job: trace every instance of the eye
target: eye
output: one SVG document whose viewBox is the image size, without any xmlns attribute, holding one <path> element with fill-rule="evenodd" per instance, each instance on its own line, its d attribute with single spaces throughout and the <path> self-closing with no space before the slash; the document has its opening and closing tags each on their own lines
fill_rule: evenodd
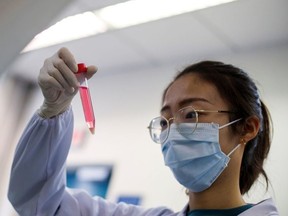
<svg viewBox="0 0 288 216">
<path fill-rule="evenodd" d="M 185 115 L 185 119 L 195 119 L 196 117 L 196 113 L 193 111 L 189 111 L 191 112 L 187 112 Z"/>
<path fill-rule="evenodd" d="M 159 123 L 161 128 L 164 129 L 166 128 L 168 124 L 166 120 L 165 119 L 161 119 L 160 123 Z"/>
</svg>

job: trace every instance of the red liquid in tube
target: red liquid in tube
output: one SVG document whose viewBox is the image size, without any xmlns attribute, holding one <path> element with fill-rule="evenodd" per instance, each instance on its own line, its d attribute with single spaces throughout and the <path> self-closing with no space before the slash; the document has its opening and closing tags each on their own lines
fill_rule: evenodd
<svg viewBox="0 0 288 216">
<path fill-rule="evenodd" d="M 95 118 L 92 103 L 89 89 L 87 80 L 83 73 L 87 73 L 87 69 L 85 65 L 83 64 L 78 64 L 78 71 L 76 75 L 78 80 L 80 84 L 79 91 L 85 118 L 85 120 L 91 133 L 94 134 L 95 132 Z"/>
</svg>

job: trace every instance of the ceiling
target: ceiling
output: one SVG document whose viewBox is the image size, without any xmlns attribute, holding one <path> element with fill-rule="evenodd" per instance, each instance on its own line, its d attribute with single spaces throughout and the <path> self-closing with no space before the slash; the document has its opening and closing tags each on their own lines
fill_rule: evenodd
<svg viewBox="0 0 288 216">
<path fill-rule="evenodd" d="M 105 74 L 132 71 L 138 68 L 151 68 L 165 65 L 178 64 L 186 60 L 222 54 L 236 53 L 288 44 L 288 0 L 240 0 L 238 1 L 206 9 L 188 13 L 119 30 L 115 30 L 90 37 L 73 41 L 66 43 L 25 53 L 20 55 L 9 68 L 9 73 L 24 74 L 28 77 L 35 78 L 45 58 L 51 56 L 59 47 L 66 46 L 74 53 L 77 60 L 91 64 L 96 64 Z M 103 7 L 120 2 L 119 0 L 100 0 L 96 1 L 86 0 L 79 0 L 73 2 L 65 8 L 51 24 L 67 16 L 90 10 L 94 10 Z"/>
</svg>

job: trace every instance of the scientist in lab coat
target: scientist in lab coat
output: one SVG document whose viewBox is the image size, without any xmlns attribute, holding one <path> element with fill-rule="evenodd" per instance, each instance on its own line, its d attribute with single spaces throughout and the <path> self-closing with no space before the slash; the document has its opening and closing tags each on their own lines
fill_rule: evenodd
<svg viewBox="0 0 288 216">
<path fill-rule="evenodd" d="M 42 105 L 29 122 L 20 140 L 15 153 L 11 174 L 8 197 L 17 212 L 22 216 L 134 216 L 197 216 L 201 215 L 226 216 L 265 216 L 279 215 L 272 199 L 267 199 L 257 203 L 246 203 L 242 195 L 248 192 L 251 187 L 260 175 L 264 176 L 267 184 L 268 178 L 263 168 L 263 163 L 269 152 L 271 141 L 270 133 L 271 129 L 269 113 L 259 96 L 257 88 L 251 78 L 242 70 L 231 65 L 213 61 L 204 61 L 189 66 L 179 73 L 164 91 L 160 116 L 152 119 L 149 126 L 150 134 L 153 141 L 159 143 L 164 159 L 165 165 L 170 168 L 178 182 L 186 188 L 189 200 L 180 212 L 174 212 L 167 207 L 145 208 L 123 203 L 113 203 L 98 197 L 92 197 L 84 191 L 78 190 L 71 190 L 66 187 L 65 164 L 71 142 L 73 130 L 73 112 L 71 106 L 71 102 L 78 89 L 78 83 L 74 73 L 77 71 L 77 64 L 71 52 L 66 48 L 61 48 L 57 53 L 45 61 L 39 75 L 39 84 L 43 93 L 44 101 Z M 91 78 L 97 70 L 95 66 L 88 66 L 87 78 Z"/>
</svg>

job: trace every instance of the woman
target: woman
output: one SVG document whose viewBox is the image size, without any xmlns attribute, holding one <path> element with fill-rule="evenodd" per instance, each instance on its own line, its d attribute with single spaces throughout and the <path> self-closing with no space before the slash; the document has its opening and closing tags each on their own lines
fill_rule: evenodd
<svg viewBox="0 0 288 216">
<path fill-rule="evenodd" d="M 277 210 L 271 199 L 265 200 L 257 204 L 247 204 L 242 197 L 251 187 L 261 173 L 268 183 L 268 179 L 263 167 L 263 163 L 268 154 L 270 146 L 270 124 L 268 111 L 260 99 L 255 85 L 246 73 L 235 67 L 218 62 L 212 62 L 208 61 L 189 66 L 177 76 L 164 92 L 161 112 L 161 116 L 153 119 L 149 127 L 151 137 L 156 143 L 160 143 L 166 165 L 170 168 L 178 182 L 187 188 L 189 199 L 188 204 L 179 212 L 175 212 L 165 207 L 145 209 L 141 207 L 122 203 L 114 204 L 98 197 L 94 198 L 82 191 L 72 191 L 67 189 L 65 183 L 65 162 L 70 146 L 73 128 L 73 115 L 70 104 L 79 86 L 74 74 L 77 70 L 76 62 L 72 54 L 66 48 L 62 48 L 53 56 L 45 61 L 39 76 L 39 84 L 44 96 L 44 102 L 40 109 L 32 118 L 19 142 L 12 167 L 9 191 L 9 199 L 20 215 L 85 215 L 154 216 L 159 215 L 163 216 L 228 215 L 262 215 L 278 215 Z M 94 66 L 89 66 L 87 74 L 88 79 L 97 71 Z"/>
</svg>

